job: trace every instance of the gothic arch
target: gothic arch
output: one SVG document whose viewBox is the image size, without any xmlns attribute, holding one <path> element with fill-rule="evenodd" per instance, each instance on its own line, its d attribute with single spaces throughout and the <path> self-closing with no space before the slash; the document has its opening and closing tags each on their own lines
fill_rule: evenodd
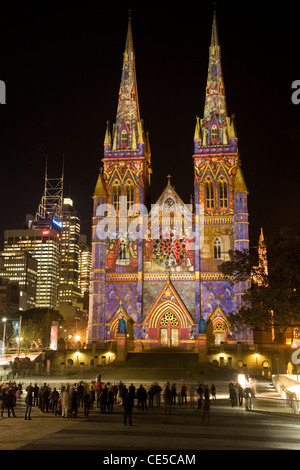
<svg viewBox="0 0 300 470">
<path fill-rule="evenodd" d="M 170 313 L 174 315 L 177 319 L 180 327 L 183 328 L 188 328 L 188 321 L 185 313 L 182 309 L 177 303 L 167 300 L 156 307 L 149 319 L 149 328 L 159 328 L 161 321 L 166 314 Z"/>
</svg>

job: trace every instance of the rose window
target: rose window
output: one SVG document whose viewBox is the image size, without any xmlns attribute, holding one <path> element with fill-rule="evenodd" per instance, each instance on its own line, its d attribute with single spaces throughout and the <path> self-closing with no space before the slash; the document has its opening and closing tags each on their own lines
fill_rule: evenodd
<svg viewBox="0 0 300 470">
<path fill-rule="evenodd" d="M 161 318 L 160 325 L 162 326 L 166 326 L 169 324 L 172 326 L 178 326 L 178 321 L 174 314 L 172 313 L 166 313 L 162 319 Z"/>
</svg>

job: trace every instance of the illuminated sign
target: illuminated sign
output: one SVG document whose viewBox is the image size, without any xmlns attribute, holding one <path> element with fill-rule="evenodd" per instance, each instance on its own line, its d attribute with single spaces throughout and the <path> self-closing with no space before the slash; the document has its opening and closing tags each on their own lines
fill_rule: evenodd
<svg viewBox="0 0 300 470">
<path fill-rule="evenodd" d="M 43 235 L 48 235 L 49 234 L 49 230 L 45 230 L 43 231 L 42 232 Z"/>
<path fill-rule="evenodd" d="M 61 228 L 62 226 L 62 222 L 57 221 L 53 219 L 52 222 L 56 225 Z"/>
</svg>

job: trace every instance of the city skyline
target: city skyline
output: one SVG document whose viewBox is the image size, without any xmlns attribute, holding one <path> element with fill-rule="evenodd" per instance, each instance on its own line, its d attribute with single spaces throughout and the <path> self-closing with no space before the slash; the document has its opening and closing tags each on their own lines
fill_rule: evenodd
<svg viewBox="0 0 300 470">
<path fill-rule="evenodd" d="M 2 244 L 4 229 L 22 228 L 26 213 L 35 213 L 42 193 L 46 158 L 50 176 L 59 177 L 63 162 L 65 171 L 64 196 L 71 197 L 82 218 L 82 232 L 90 237 L 92 210 L 92 189 L 95 185 L 103 156 L 103 144 L 107 119 L 113 121 L 116 112 L 123 44 L 126 36 L 127 8 L 100 6 L 89 9 L 74 8 L 71 12 L 53 9 L 46 18 L 39 9 L 26 13 L 26 28 L 21 23 L 21 11 L 15 14 L 12 32 L 7 28 L 2 31 L 1 52 L 2 56 L 1 79 L 6 82 L 8 103 L 0 108 L 2 169 L 5 177 L 1 187 L 3 204 L 0 228 Z M 297 44 L 296 20 L 273 8 L 253 3 L 246 9 L 237 9 L 234 2 L 228 2 L 226 7 L 221 3 L 217 5 L 219 39 L 222 49 L 224 79 L 229 114 L 235 114 L 241 159 L 249 193 L 250 244 L 256 246 L 261 225 L 266 235 L 287 224 L 299 232 L 299 222 L 296 216 L 299 197 L 297 152 L 299 148 L 300 108 L 292 103 L 292 82 L 298 78 L 297 64 L 290 44 Z M 196 116 L 203 116 L 207 70 L 207 57 L 213 8 L 209 1 L 203 5 L 170 10 L 163 6 L 159 9 L 145 5 L 131 6 L 141 116 L 149 133 L 153 169 L 151 203 L 154 204 L 167 182 L 167 175 L 172 174 L 171 182 L 185 203 L 189 203 L 193 172 L 193 138 Z"/>
</svg>

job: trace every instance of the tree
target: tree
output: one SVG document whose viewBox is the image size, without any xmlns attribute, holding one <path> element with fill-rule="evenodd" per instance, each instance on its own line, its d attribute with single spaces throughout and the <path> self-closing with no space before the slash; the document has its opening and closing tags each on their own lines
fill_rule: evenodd
<svg viewBox="0 0 300 470">
<path fill-rule="evenodd" d="M 295 328 L 300 326 L 300 237 L 290 229 L 284 228 L 266 238 L 265 242 L 267 261 L 267 265 L 260 259 L 247 252 L 242 253 L 235 251 L 230 253 L 231 260 L 220 265 L 219 270 L 226 276 L 230 276 L 233 283 L 252 278 L 251 286 L 243 296 L 243 306 L 237 311 L 230 312 L 228 318 L 233 330 L 239 331 L 245 327 L 253 329 L 264 327 L 268 331 L 273 329 L 275 336 L 275 341 L 282 342 L 286 329 L 290 327 Z"/>
<path fill-rule="evenodd" d="M 63 324 L 64 320 L 63 317 L 58 310 L 53 309 L 49 308 L 34 308 L 24 311 L 20 311 L 17 315 L 22 315 L 21 336 L 24 338 L 22 343 L 24 347 L 25 345 L 24 341 L 25 337 L 25 333 L 29 332 L 28 333 L 28 342 L 26 338 L 26 342 L 30 345 L 29 346 L 33 343 L 40 344 L 44 347 L 49 347 L 50 343 L 50 337 L 52 322 L 56 321 Z M 32 335 L 30 332 L 30 328 L 32 328 Z"/>
<path fill-rule="evenodd" d="M 35 323 L 30 319 L 23 323 L 21 332 L 22 340 L 22 348 L 29 349 L 32 345 L 33 344 L 37 347 L 41 346 L 40 345 L 41 331 L 41 327 L 36 323 Z"/>
</svg>

